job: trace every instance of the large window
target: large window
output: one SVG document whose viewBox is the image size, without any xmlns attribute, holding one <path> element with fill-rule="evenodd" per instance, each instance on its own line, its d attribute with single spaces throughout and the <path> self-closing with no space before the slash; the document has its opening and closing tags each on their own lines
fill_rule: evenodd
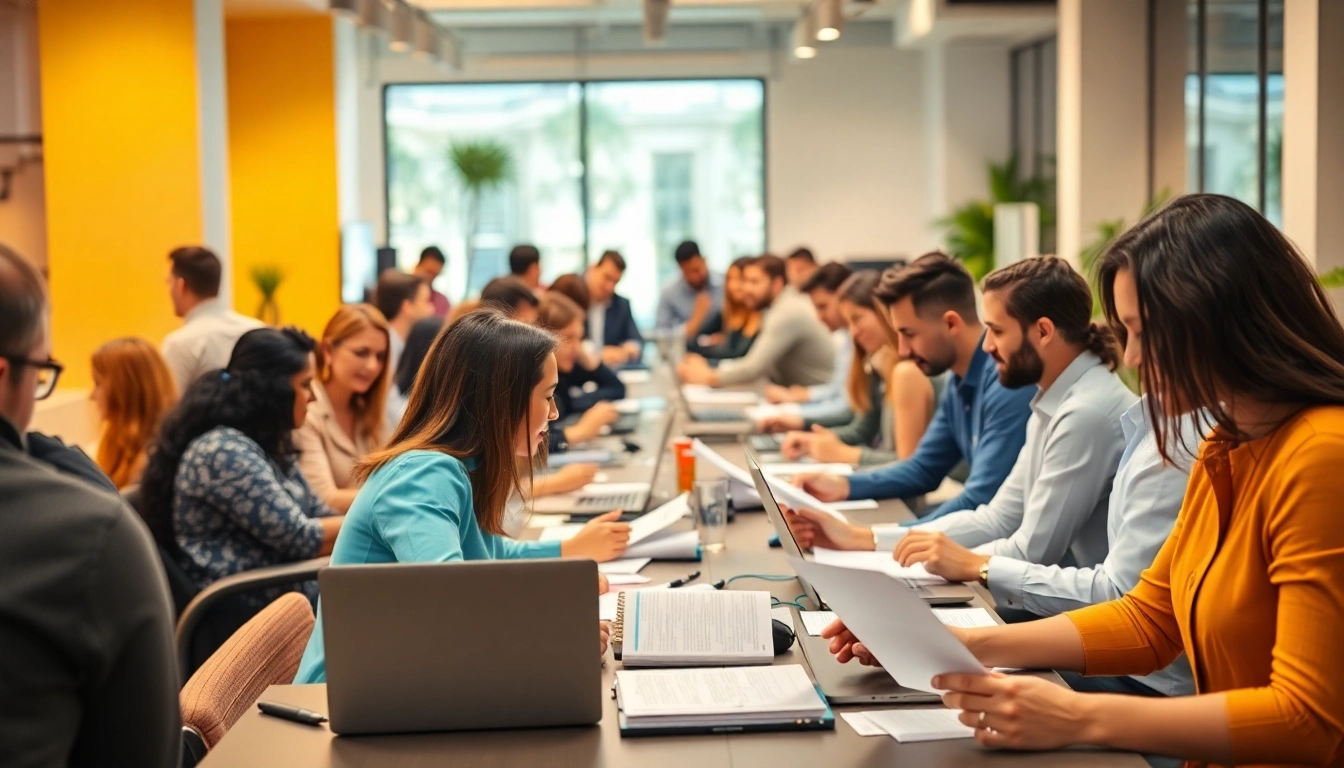
<svg viewBox="0 0 1344 768">
<path fill-rule="evenodd" d="M 1283 49 L 1283 0 L 1189 0 L 1188 7 L 1190 26 L 1190 58 L 1186 86 L 1188 189 L 1231 195 L 1257 208 L 1276 224 L 1281 222 L 1280 166 L 1284 86 L 1282 71 Z"/>
<path fill-rule="evenodd" d="M 422 248 L 435 243 L 448 255 L 449 266 L 438 287 L 455 300 L 477 293 L 485 281 L 505 272 L 507 251 L 516 243 L 530 242 L 542 251 L 543 280 L 578 271 L 606 249 L 620 250 L 630 266 L 619 290 L 631 299 L 639 322 L 651 325 L 660 285 L 676 273 L 671 254 L 679 241 L 695 238 L 714 267 L 722 271 L 737 256 L 762 252 L 765 242 L 763 113 L 764 85 L 758 79 L 630 82 L 393 85 L 386 90 L 388 234 L 402 266 L 413 264 Z M 485 139 L 507 147 L 513 169 L 506 183 L 469 195 L 451 160 L 451 146 Z"/>
</svg>

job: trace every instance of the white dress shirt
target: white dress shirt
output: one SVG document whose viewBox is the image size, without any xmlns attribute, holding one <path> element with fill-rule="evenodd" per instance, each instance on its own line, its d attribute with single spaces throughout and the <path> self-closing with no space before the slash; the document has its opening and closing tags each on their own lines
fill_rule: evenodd
<svg viewBox="0 0 1344 768">
<path fill-rule="evenodd" d="M 840 418 L 851 411 L 848 396 L 848 379 L 853 357 L 853 343 L 847 328 L 841 328 L 832 332 L 831 336 L 835 351 L 834 373 L 832 379 L 827 383 L 808 387 L 809 401 L 800 405 L 800 414 L 806 419 L 814 421 L 824 421 L 834 418 Z"/>
<path fill-rule="evenodd" d="M 1076 358 L 1046 391 L 1039 392 L 1032 402 L 1033 413 L 1026 426 L 1026 441 L 1007 479 L 989 502 L 973 510 L 962 510 L 912 527 L 874 526 L 878 549 L 889 550 L 910 530 L 940 531 L 979 554 L 1010 557 L 1032 563 L 1058 564 L 1071 554 L 1074 565 L 1093 566 L 1107 555 L 1106 516 L 1112 481 L 1126 443 L 1120 417 L 1138 398 L 1090 351 Z"/>
<path fill-rule="evenodd" d="M 1178 466 L 1167 465 L 1160 454 L 1147 412 L 1146 399 L 1141 399 L 1121 417 L 1127 443 L 1110 494 L 1108 517 L 1109 553 L 1101 564 L 1088 568 L 1046 566 L 998 556 L 990 559 L 988 587 L 1000 605 L 1024 609 L 1043 617 L 1121 598 L 1136 585 L 1143 570 L 1149 567 L 1171 533 L 1182 505 L 1193 457 L 1183 453 L 1175 457 Z M 1167 695 L 1189 695 L 1195 691 L 1187 658 L 1183 656 L 1163 671 L 1133 678 Z M 1192 415 L 1182 418 L 1178 445 L 1196 449 L 1201 439 L 1199 420 Z"/>
<path fill-rule="evenodd" d="M 207 371 L 221 369 L 227 366 L 236 342 L 245 332 L 265 326 L 261 321 L 234 312 L 216 297 L 202 302 L 185 315 L 183 326 L 167 335 L 162 343 L 162 353 L 180 392 L 184 392 L 189 385 Z"/>
<path fill-rule="evenodd" d="M 592 341 L 599 355 L 604 345 L 605 333 L 605 317 L 609 302 L 592 302 L 588 311 L 588 340 Z"/>
</svg>

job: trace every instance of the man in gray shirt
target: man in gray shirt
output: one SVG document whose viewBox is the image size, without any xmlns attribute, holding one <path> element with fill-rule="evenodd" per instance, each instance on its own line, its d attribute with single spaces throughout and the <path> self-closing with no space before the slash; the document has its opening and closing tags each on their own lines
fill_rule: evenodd
<svg viewBox="0 0 1344 768">
<path fill-rule="evenodd" d="M 818 318 L 809 300 L 786 286 L 784 261 L 773 255 L 763 255 L 743 267 L 743 291 L 752 309 L 765 312 L 755 341 L 746 357 L 724 361 L 715 370 L 699 355 L 687 355 L 678 367 L 683 383 L 717 386 L 745 384 L 762 379 L 784 386 L 810 386 L 826 383 L 832 376 L 835 351 L 830 333 Z"/>
<path fill-rule="evenodd" d="M 138 766 L 162 768 L 179 765 L 181 736 L 171 599 L 154 544 L 145 526 L 115 493 L 104 492 L 27 455 L 23 438 L 38 400 L 51 394 L 61 367 L 50 358 L 46 288 L 38 272 L 18 255 L 0 245 L 0 499 L 0 629 L 0 766 Z"/>
<path fill-rule="evenodd" d="M 722 277 L 711 272 L 695 241 L 685 241 L 677 247 L 674 256 L 682 276 L 665 286 L 661 293 L 657 310 L 655 327 L 659 330 L 668 331 L 681 329 L 688 339 L 697 334 L 702 322 L 722 305 L 724 287 Z"/>
</svg>

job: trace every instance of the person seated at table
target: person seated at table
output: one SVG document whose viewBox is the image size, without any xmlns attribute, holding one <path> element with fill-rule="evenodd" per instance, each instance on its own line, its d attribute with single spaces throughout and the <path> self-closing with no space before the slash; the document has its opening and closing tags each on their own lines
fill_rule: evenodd
<svg viewBox="0 0 1344 768">
<path fill-rule="evenodd" d="M 1114 372 L 1120 361 L 1111 330 L 1091 323 L 1092 295 L 1084 278 L 1062 259 L 1046 256 L 1019 261 L 990 274 L 983 280 L 986 333 L 983 348 L 996 360 L 1000 384 L 1011 389 L 1036 389 L 1024 444 L 1006 481 L 987 504 L 918 522 L 913 528 L 899 525 L 857 526 L 812 510 L 800 510 L 792 517 L 803 538 L 826 548 L 890 551 L 903 566 L 923 563 L 930 573 L 954 581 L 986 580 L 986 564 L 996 555 L 1035 564 L 1054 565 L 1066 561 L 1086 567 L 1102 562 L 1108 552 L 1106 511 L 1111 487 L 1125 444 L 1120 418 L 1137 399 Z"/>
<path fill-rule="evenodd" d="M 788 284 L 799 292 L 804 293 L 803 287 L 820 267 L 813 252 L 808 247 L 798 247 L 786 257 L 786 268 Z"/>
<path fill-rule="evenodd" d="M 1275 226 L 1241 201 L 1216 194 L 1181 196 L 1116 239 L 1099 260 L 1099 279 L 1106 318 L 1126 335 L 1126 362 L 1140 372 L 1158 448 L 1167 460 L 1187 450 L 1179 423 L 1185 414 L 1205 410 L 1207 431 L 1173 533 L 1131 592 L 1118 599 L 1043 620 L 993 628 L 952 630 L 985 665 L 1060 669 L 1092 676 L 1150 674 L 1185 652 L 1200 683 L 1197 695 L 1160 699 L 1079 693 L 1028 676 L 942 674 L 932 681 L 984 746 L 1046 751 L 1080 743 L 1184 758 L 1195 764 L 1344 766 L 1344 666 L 1337 648 L 1344 624 L 1344 528 L 1338 521 L 1344 485 L 1344 329 L 1312 266 Z M 826 629 L 839 659 L 876 660 L 839 622 Z"/>
<path fill-rule="evenodd" d="M 763 379 L 786 386 L 822 384 L 829 379 L 833 367 L 834 351 L 830 337 L 808 301 L 786 285 L 784 263 L 778 257 L 767 254 L 753 259 L 743 267 L 742 286 L 746 307 L 764 313 L 757 339 L 743 358 L 722 361 L 718 368 L 711 368 L 703 357 L 689 353 L 677 367 L 683 383 L 722 386 L 746 384 Z"/>
<path fill-rule="evenodd" d="M 697 334 L 686 341 L 686 350 L 712 360 L 736 359 L 745 356 L 750 350 L 760 330 L 762 313 L 747 306 L 742 288 L 742 275 L 744 266 L 751 261 L 753 257 L 742 257 L 733 262 L 726 274 L 722 307 L 711 312 L 700 325 Z"/>
<path fill-rule="evenodd" d="M 1035 387 L 1005 388 L 988 352 L 981 346 L 986 331 L 978 316 L 973 279 L 958 260 L 936 251 L 916 259 L 908 267 L 887 269 L 874 296 L 886 310 L 897 335 L 899 357 L 913 360 L 927 377 L 936 377 L 949 370 L 953 374 L 939 402 L 938 410 L 911 459 L 858 472 L 850 476 L 804 474 L 794 478 L 821 501 L 875 498 L 907 498 L 933 492 L 963 459 L 971 467 L 961 493 L 928 511 L 930 517 L 961 510 L 974 509 L 989 502 L 1006 479 L 1024 443 Z"/>
<path fill-rule="evenodd" d="M 504 311 L 515 319 L 528 324 L 535 323 L 539 298 L 532 288 L 515 277 L 505 276 L 490 281 L 483 289 L 480 298 L 480 306 L 493 306 Z"/>
<path fill-rule="evenodd" d="M 389 327 L 389 341 L 388 366 L 394 371 L 397 367 L 411 327 L 420 320 L 435 315 L 430 284 L 419 275 L 403 273 L 394 269 L 387 269 L 380 274 L 371 302 L 383 315 Z"/>
<path fill-rule="evenodd" d="M 347 511 L 359 488 L 351 475 L 354 465 L 380 443 L 385 432 L 385 403 L 390 375 L 388 366 L 389 332 L 386 320 L 376 308 L 367 304 L 343 305 L 328 322 L 316 352 L 316 382 L 313 387 L 314 398 L 303 426 L 296 430 L 294 440 L 300 469 L 312 490 L 327 506 L 340 513 Z"/>
<path fill-rule="evenodd" d="M 441 249 L 432 245 L 422 249 L 417 265 L 412 269 L 412 274 L 423 279 L 430 288 L 430 300 L 434 311 L 434 315 L 442 319 L 447 317 L 451 309 L 451 304 L 445 295 L 434 288 L 434 284 L 446 267 L 446 258 Z"/>
<path fill-rule="evenodd" d="M 848 386 L 853 357 L 853 343 L 839 307 L 838 289 L 851 276 L 852 271 L 845 263 L 832 262 L 817 268 L 798 290 L 810 299 L 819 319 L 830 330 L 835 352 L 835 361 L 831 380 L 822 385 L 785 387 L 772 384 L 765 388 L 764 397 L 770 404 L 800 403 L 799 415 L 825 426 L 840 426 L 854 417 L 849 407 Z M 783 431 L 795 427 L 768 416 L 759 426 L 765 432 Z"/>
<path fill-rule="evenodd" d="M 784 417 L 792 428 L 811 428 L 809 432 L 789 432 L 782 446 L 783 455 L 791 461 L 807 456 L 818 461 L 864 465 L 881 464 L 908 458 L 913 454 L 934 414 L 936 402 L 933 382 L 911 361 L 898 359 L 893 345 L 894 333 L 876 308 L 874 295 L 882 277 L 878 270 L 863 270 L 854 274 L 838 288 L 838 308 L 848 325 L 848 336 L 852 337 L 851 368 L 847 384 L 849 408 L 854 415 L 850 422 L 830 431 L 816 421 L 798 416 Z"/>
<path fill-rule="evenodd" d="M 568 297 L 587 314 L 591 303 L 589 290 L 585 277 L 573 273 L 569 273 L 556 278 L 549 287 L 547 292 L 554 292 Z M 577 363 L 590 371 L 602 364 L 601 349 L 591 339 L 585 338 Z"/>
<path fill-rule="evenodd" d="M 639 361 L 643 350 L 644 340 L 634 320 L 630 302 L 627 298 L 616 293 L 616 287 L 626 270 L 626 263 L 620 252 L 609 250 L 603 253 L 596 264 L 589 267 L 584 276 L 590 299 L 589 305 L 584 307 L 588 314 L 585 336 L 600 348 L 601 359 L 606 365 L 619 366 Z"/>
<path fill-rule="evenodd" d="M 119 490 L 138 483 L 145 467 L 148 449 L 156 439 L 163 419 L 176 403 L 177 391 L 172 375 L 160 353 L 149 342 L 139 338 L 119 338 L 104 344 L 92 355 L 93 399 L 101 421 L 97 463 Z"/>
<path fill-rule="evenodd" d="M 540 251 L 536 246 L 528 244 L 519 244 L 512 249 L 508 258 L 511 276 L 521 282 L 538 297 L 547 290 L 541 283 Z"/>
<path fill-rule="evenodd" d="M 689 338 L 697 333 L 702 321 L 721 305 L 723 298 L 722 276 L 712 273 L 696 242 L 687 240 L 677 246 L 674 255 L 680 274 L 678 279 L 666 285 L 661 292 L 657 311 L 655 327 L 663 331 L 679 331 Z"/>
<path fill-rule="evenodd" d="M 250 569 L 313 558 L 330 552 L 342 522 L 312 491 L 299 468 L 292 434 L 304 424 L 312 397 L 314 340 L 296 328 L 265 328 L 247 332 L 237 342 L 227 368 L 205 374 L 186 390 L 179 405 L 166 419 L 146 469 L 141 488 L 145 519 L 160 545 L 173 555 L 197 588 L 204 589 L 216 580 Z M 241 596 L 250 609 L 259 610 L 284 591 L 280 588 Z M 302 588 L 315 598 L 316 584 L 311 582 Z"/>
<path fill-rule="evenodd" d="M 385 424 L 388 432 L 394 429 L 404 414 L 411 389 L 433 342 L 446 323 L 453 321 L 437 317 L 430 317 L 417 322 L 411 329 L 407 337 L 404 350 L 398 366 L 393 372 L 394 377 L 388 392 Z M 461 303 L 451 311 L 455 314 L 459 308 L 470 305 L 466 303 Z M 475 306 L 462 312 L 474 311 Z"/>
<path fill-rule="evenodd" d="M 577 364 L 581 349 L 585 316 L 580 308 L 565 296 L 549 293 L 540 301 L 537 326 L 556 334 L 558 341 L 555 356 L 559 371 L 554 399 L 560 420 L 578 415 L 577 421 L 559 430 L 551 430 L 551 449 L 564 451 L 568 446 L 589 441 L 601 435 L 604 428 L 616 421 L 619 415 L 612 401 L 625 398 L 625 386 L 610 368 L 601 364 L 594 370 L 588 370 Z"/>
<path fill-rule="evenodd" d="M 623 552 L 630 526 L 610 519 L 588 527 L 566 542 L 514 541 L 505 534 L 503 524 L 510 495 L 518 494 L 543 457 L 549 422 L 557 418 L 554 395 L 559 382 L 555 336 L 543 330 L 509 319 L 501 311 L 487 309 L 472 313 L 446 329 L 435 343 L 412 393 L 407 413 L 384 449 L 373 452 L 355 470 L 366 481 L 347 516 L 347 523 L 330 560 L 332 565 L 379 563 L 423 563 L 497 559 L 581 557 L 603 560 Z M 325 682 L 325 660 L 321 603 L 316 623 L 294 681 L 298 684 Z"/>
</svg>

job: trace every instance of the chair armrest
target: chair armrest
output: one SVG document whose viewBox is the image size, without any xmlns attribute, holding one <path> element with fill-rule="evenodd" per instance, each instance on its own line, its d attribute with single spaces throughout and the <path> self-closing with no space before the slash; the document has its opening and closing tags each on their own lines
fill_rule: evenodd
<svg viewBox="0 0 1344 768">
<path fill-rule="evenodd" d="M 288 585 L 315 579 L 319 570 L 327 566 L 329 562 L 328 556 L 313 559 L 250 570 L 219 579 L 198 593 L 184 609 L 178 620 L 175 632 L 175 642 L 180 672 L 185 676 L 190 663 L 191 640 L 199 623 L 218 602 L 238 594 L 278 586 Z"/>
</svg>

